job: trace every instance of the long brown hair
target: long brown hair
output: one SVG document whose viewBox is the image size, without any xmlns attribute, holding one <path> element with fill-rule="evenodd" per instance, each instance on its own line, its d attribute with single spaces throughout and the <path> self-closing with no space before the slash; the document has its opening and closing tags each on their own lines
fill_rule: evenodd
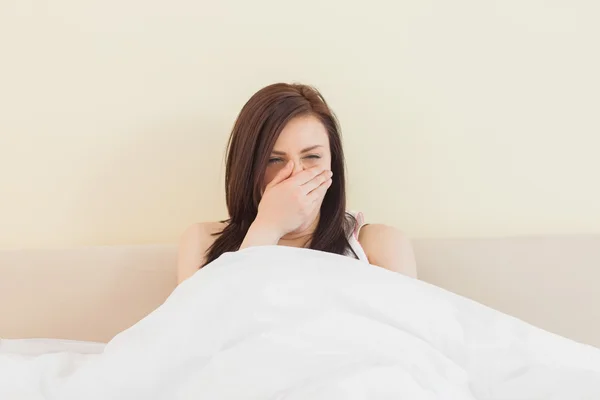
<svg viewBox="0 0 600 400">
<path fill-rule="evenodd" d="M 327 130 L 329 139 L 331 155 L 331 169 L 333 173 L 333 181 L 324 198 L 320 210 L 320 218 L 310 243 L 310 248 L 343 255 L 350 248 L 348 237 L 354 227 L 355 219 L 346 212 L 345 177 L 345 165 L 339 125 L 335 116 L 328 106 L 323 97 L 316 89 L 305 85 L 295 84 L 275 83 L 262 89 L 252 96 L 242 109 L 235 123 L 229 139 L 225 178 L 226 200 L 229 216 L 227 224 L 207 251 L 205 265 L 211 262 L 224 253 L 238 250 L 251 224 L 257 215 L 265 172 L 272 149 L 284 126 L 292 119 L 299 116 L 312 115 L 318 118 Z"/>
</svg>

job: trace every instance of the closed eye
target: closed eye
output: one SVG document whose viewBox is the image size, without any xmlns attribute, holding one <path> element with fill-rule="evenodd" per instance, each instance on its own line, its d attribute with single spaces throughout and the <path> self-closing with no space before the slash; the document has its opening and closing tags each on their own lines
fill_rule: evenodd
<svg viewBox="0 0 600 400">
<path fill-rule="evenodd" d="M 312 154 L 314 155 L 309 155 L 304 158 L 315 159 L 320 159 L 321 157 L 320 155 Z"/>
<path fill-rule="evenodd" d="M 269 163 L 272 164 L 283 162 L 283 159 L 281 158 L 276 157 L 272 157 L 269 159 Z"/>
</svg>

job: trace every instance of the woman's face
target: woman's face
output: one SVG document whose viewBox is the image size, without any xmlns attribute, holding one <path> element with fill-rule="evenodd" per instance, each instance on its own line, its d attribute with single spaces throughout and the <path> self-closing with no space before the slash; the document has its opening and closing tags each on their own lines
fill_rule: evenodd
<svg viewBox="0 0 600 400">
<path fill-rule="evenodd" d="M 326 129 L 319 119 L 311 115 L 292 118 L 281 132 L 275 144 L 269 160 L 265 174 L 264 187 L 268 184 L 286 164 L 291 159 L 294 163 L 294 169 L 292 175 L 294 175 L 301 171 L 315 166 L 319 166 L 326 170 L 331 170 L 331 155 L 328 134 Z"/>
</svg>

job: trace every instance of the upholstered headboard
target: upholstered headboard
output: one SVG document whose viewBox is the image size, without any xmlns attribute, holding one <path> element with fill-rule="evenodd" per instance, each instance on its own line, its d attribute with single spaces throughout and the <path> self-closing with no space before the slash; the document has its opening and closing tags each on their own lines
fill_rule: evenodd
<svg viewBox="0 0 600 400">
<path fill-rule="evenodd" d="M 176 247 L 171 245 L 146 245 L 103 247 L 57 250 L 0 251 L 0 338 L 41 337 L 107 341 L 120 331 L 135 323 L 162 303 L 175 287 Z M 470 298 L 559 334 L 600 347 L 600 292 L 596 289 L 600 278 L 600 236 L 590 236 L 487 239 L 422 239 L 413 241 L 421 279 Z"/>
</svg>

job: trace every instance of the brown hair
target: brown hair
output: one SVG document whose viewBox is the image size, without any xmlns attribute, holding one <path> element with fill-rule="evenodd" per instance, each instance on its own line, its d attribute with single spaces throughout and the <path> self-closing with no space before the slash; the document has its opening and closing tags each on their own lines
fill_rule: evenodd
<svg viewBox="0 0 600 400">
<path fill-rule="evenodd" d="M 252 96 L 242 109 L 235 123 L 229 139 L 225 178 L 226 194 L 226 202 L 229 214 L 226 227 L 221 232 L 217 233 L 218 237 L 207 251 L 205 265 L 211 262 L 224 253 L 238 250 L 250 226 L 257 214 L 265 172 L 272 149 L 284 126 L 292 119 L 299 116 L 312 115 L 318 118 L 327 130 L 329 139 L 331 155 L 331 169 L 333 173 L 333 181 L 323 200 L 320 211 L 320 218 L 310 243 L 310 248 L 343 255 L 350 248 L 348 237 L 355 224 L 354 218 L 346 212 L 345 179 L 345 166 L 339 126 L 335 116 L 320 93 L 310 86 L 295 84 L 276 83 L 262 89 Z"/>
</svg>

